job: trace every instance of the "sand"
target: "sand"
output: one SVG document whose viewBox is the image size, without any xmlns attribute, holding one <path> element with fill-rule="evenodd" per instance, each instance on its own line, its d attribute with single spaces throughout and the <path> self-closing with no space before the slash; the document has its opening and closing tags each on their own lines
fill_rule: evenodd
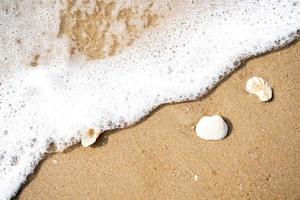
<svg viewBox="0 0 300 200">
<path fill-rule="evenodd" d="M 235 72 L 206 97 L 197 101 L 163 106 L 158 109 L 149 117 L 134 127 L 103 134 L 92 148 L 84 148 L 79 145 L 63 153 L 59 153 L 50 156 L 42 162 L 28 182 L 15 199 L 26 200 L 41 199 L 300 199 L 300 193 L 300 69 L 300 41 L 287 48 L 248 61 L 242 68 Z M 195 134 L 194 127 L 201 116 L 211 114 L 219 114 L 227 118 L 230 122 L 231 131 L 229 136 L 223 140 L 214 142 L 201 140 Z M 272 101 L 267 103 L 260 102 L 257 97 L 247 94 L 244 89 L 246 81 L 253 75 L 261 76 L 267 79 L 273 87 L 275 95 Z"/>
</svg>

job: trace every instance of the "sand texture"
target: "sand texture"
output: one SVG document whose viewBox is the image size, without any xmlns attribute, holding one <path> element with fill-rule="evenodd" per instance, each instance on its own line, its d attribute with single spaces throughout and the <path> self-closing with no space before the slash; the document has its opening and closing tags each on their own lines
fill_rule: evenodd
<svg viewBox="0 0 300 200">
<path fill-rule="evenodd" d="M 66 199 L 132 199 L 244 199 L 300 199 L 300 68 L 300 41 L 287 48 L 250 60 L 241 68 L 220 84 L 217 88 L 204 98 L 199 101 L 163 106 L 158 109 L 149 117 L 134 127 L 102 134 L 96 144 L 90 148 L 83 148 L 78 145 L 68 151 L 49 156 L 37 169 L 35 173 L 16 198 L 21 200 Z M 230 121 L 230 135 L 222 141 L 212 142 L 199 139 L 195 134 L 194 127 L 201 116 L 219 113 Z M 271 102 L 263 103 L 256 97 L 245 92 L 245 82 L 253 75 L 265 77 L 273 87 L 275 95 Z"/>
</svg>

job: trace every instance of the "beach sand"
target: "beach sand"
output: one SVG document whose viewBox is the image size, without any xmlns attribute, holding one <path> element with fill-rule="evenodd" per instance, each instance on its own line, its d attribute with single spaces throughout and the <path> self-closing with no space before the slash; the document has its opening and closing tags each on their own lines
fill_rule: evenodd
<svg viewBox="0 0 300 200">
<path fill-rule="evenodd" d="M 300 199 L 300 69 L 300 41 L 285 49 L 252 59 L 225 80 L 207 96 L 196 101 L 171 105 L 162 106 L 150 116 L 135 126 L 122 130 L 102 134 L 94 147 L 84 148 L 78 145 L 63 153 L 58 153 L 50 156 L 40 164 L 16 198 L 24 200 L 45 199 L 199 199 Z M 194 127 L 202 115 L 220 114 L 230 121 L 230 135 L 222 141 L 205 141 L 198 138 L 195 133 Z M 273 87 L 275 95 L 271 102 L 263 103 L 259 101 L 257 97 L 246 93 L 244 88 L 247 80 L 253 75 L 265 77 Z"/>
</svg>

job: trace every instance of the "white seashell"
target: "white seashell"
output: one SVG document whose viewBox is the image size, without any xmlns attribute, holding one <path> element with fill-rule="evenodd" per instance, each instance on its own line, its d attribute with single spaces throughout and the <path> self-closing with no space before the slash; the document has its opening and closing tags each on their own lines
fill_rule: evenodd
<svg viewBox="0 0 300 200">
<path fill-rule="evenodd" d="M 100 131 L 96 131 L 93 129 L 87 129 L 89 130 L 81 134 L 81 142 L 82 146 L 87 147 L 91 145 L 96 142 L 96 140 L 100 134 Z"/>
<path fill-rule="evenodd" d="M 271 99 L 272 97 L 272 88 L 268 82 L 264 79 L 263 78 L 254 76 L 247 81 L 246 86 L 246 90 L 248 93 L 257 95 L 260 100 L 263 101 L 267 101 Z"/>
<path fill-rule="evenodd" d="M 194 175 L 194 180 L 196 183 L 199 179 L 199 176 L 198 175 Z"/>
<path fill-rule="evenodd" d="M 226 123 L 221 116 L 217 115 L 212 115 L 214 116 L 205 116 L 200 119 L 196 126 L 196 132 L 198 136 L 199 137 L 206 140 L 220 140 L 226 137 L 226 136 L 228 132 L 228 127 Z"/>
</svg>

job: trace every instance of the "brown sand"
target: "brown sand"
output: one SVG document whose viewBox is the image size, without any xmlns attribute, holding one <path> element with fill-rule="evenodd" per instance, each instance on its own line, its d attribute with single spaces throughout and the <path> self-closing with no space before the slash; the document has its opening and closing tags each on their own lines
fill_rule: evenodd
<svg viewBox="0 0 300 200">
<path fill-rule="evenodd" d="M 74 0 L 67 0 L 67 8 L 60 17 L 60 29 L 58 34 L 59 36 L 63 35 L 67 36 L 72 44 L 70 48 L 70 55 L 74 55 L 77 51 L 82 53 L 90 59 L 102 59 L 109 56 L 112 56 L 119 52 L 127 46 L 130 46 L 142 33 L 151 28 L 155 27 L 158 23 L 161 14 L 155 12 L 153 8 L 154 3 L 150 0 L 142 13 L 138 12 L 139 7 L 126 7 L 119 10 L 116 8 L 118 3 L 114 2 L 96 1 L 95 8 L 91 14 L 75 9 L 76 7 Z M 117 24 L 120 27 L 124 26 L 124 30 L 120 32 L 112 31 L 112 27 Z M 90 1 L 83 1 L 82 9 L 91 4 Z M 141 25 L 132 24 L 131 20 L 137 20 Z M 116 16 L 112 14 L 117 10 L 118 14 Z"/>
<path fill-rule="evenodd" d="M 254 199 L 300 199 L 300 78 L 300 41 L 290 47 L 249 61 L 246 66 L 236 72 L 209 95 L 200 101 L 164 106 L 159 109 L 144 121 L 131 128 L 110 133 L 103 134 L 93 148 L 83 148 L 78 146 L 67 152 L 53 155 L 46 159 L 40 166 L 33 178 L 18 195 L 17 199 L 81 199 Z M 219 113 L 230 120 L 233 126 L 230 136 L 221 141 L 213 142 L 199 139 L 194 132 L 193 127 L 202 115 Z M 262 103 L 254 96 L 247 94 L 244 89 L 246 80 L 253 75 L 265 77 L 273 86 L 275 93 L 273 101 L 266 103 Z M 199 177 L 196 182 L 194 178 L 195 174 Z"/>
</svg>

